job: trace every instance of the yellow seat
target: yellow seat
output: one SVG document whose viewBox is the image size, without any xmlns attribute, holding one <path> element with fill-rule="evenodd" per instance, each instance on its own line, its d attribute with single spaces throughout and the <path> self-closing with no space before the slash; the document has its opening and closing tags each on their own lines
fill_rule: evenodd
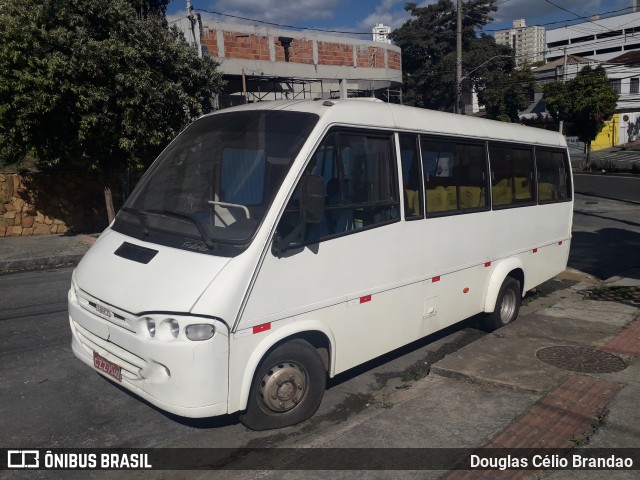
<svg viewBox="0 0 640 480">
<path fill-rule="evenodd" d="M 406 189 L 405 192 L 407 199 L 407 207 L 409 211 L 406 216 L 418 215 L 419 217 L 421 214 L 420 209 L 420 205 L 419 192 L 416 190 L 410 190 Z"/>
<path fill-rule="evenodd" d="M 507 179 L 503 179 L 492 187 L 492 200 L 494 205 L 503 205 L 511 203 L 513 199 L 512 196 L 512 189 L 510 183 Z"/>
<path fill-rule="evenodd" d="M 476 208 L 484 205 L 482 197 L 482 188 L 473 186 L 460 186 L 460 208 Z"/>
<path fill-rule="evenodd" d="M 448 206 L 448 197 L 447 192 L 444 187 L 440 186 L 431 189 L 426 189 L 427 212 L 433 212 L 446 211 Z"/>
<path fill-rule="evenodd" d="M 519 177 L 514 179 L 515 191 L 515 200 L 523 200 L 532 199 L 533 197 L 532 195 L 531 182 L 528 178 Z"/>
<path fill-rule="evenodd" d="M 540 201 L 549 201 L 557 199 L 556 185 L 549 183 L 543 182 L 538 184 L 538 195 Z"/>
</svg>

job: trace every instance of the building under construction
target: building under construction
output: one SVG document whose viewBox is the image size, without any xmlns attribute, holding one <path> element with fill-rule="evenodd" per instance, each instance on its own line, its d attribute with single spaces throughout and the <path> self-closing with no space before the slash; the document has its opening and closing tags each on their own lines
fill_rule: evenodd
<svg viewBox="0 0 640 480">
<path fill-rule="evenodd" d="M 197 45 L 203 56 L 209 56 L 220 62 L 220 69 L 227 83 L 224 92 L 219 97 L 219 108 L 242 103 L 266 100 L 305 98 L 342 98 L 356 96 L 375 96 L 389 102 L 401 102 L 400 89 L 402 82 L 401 57 L 400 48 L 388 43 L 280 29 L 219 22 L 203 23 L 198 15 L 192 15 L 179 25 L 189 40 Z"/>
</svg>

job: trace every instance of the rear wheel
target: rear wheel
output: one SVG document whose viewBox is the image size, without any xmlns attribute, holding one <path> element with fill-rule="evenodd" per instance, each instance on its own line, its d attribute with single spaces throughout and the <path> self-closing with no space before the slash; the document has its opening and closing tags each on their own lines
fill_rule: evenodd
<svg viewBox="0 0 640 480">
<path fill-rule="evenodd" d="M 488 331 L 492 331 L 502 327 L 516 320 L 519 312 L 521 297 L 521 293 L 520 282 L 512 277 L 507 277 L 504 281 L 499 292 L 494 311 L 485 315 L 482 322 L 483 328 Z"/>
<path fill-rule="evenodd" d="M 293 425 L 310 418 L 320 405 L 326 386 L 326 372 L 323 361 L 313 346 L 301 339 L 295 339 L 278 347 L 265 357 L 255 373 L 252 384 L 246 412 L 240 416 L 240 421 L 249 428 L 255 430 L 263 430 L 281 428 Z"/>
</svg>

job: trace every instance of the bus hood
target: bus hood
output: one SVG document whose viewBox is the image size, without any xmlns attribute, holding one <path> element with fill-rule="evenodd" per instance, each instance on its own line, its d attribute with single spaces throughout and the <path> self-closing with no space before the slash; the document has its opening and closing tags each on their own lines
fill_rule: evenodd
<svg viewBox="0 0 640 480">
<path fill-rule="evenodd" d="M 75 273 L 77 287 L 104 303 L 136 315 L 149 312 L 164 312 L 189 313 L 208 285 L 222 270 L 230 259 L 167 247 L 138 240 L 108 229 L 101 236 L 87 253 L 77 267 Z M 130 259 L 135 256 L 136 246 L 158 252 L 146 263 Z M 114 253 L 126 242 L 133 246 L 134 253 L 125 258 Z"/>
</svg>

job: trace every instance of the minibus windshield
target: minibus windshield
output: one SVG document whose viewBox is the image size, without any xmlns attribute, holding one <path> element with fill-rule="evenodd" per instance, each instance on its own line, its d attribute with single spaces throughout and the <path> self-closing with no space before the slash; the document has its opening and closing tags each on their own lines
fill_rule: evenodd
<svg viewBox="0 0 640 480">
<path fill-rule="evenodd" d="M 318 120 L 318 115 L 298 112 L 276 111 L 247 111 L 226 113 L 201 118 L 188 127 L 159 157 L 140 182 L 116 218 L 112 229 L 149 242 L 210 254 L 219 254 L 221 250 L 232 254 L 239 251 L 250 242 L 296 156 Z"/>
</svg>

